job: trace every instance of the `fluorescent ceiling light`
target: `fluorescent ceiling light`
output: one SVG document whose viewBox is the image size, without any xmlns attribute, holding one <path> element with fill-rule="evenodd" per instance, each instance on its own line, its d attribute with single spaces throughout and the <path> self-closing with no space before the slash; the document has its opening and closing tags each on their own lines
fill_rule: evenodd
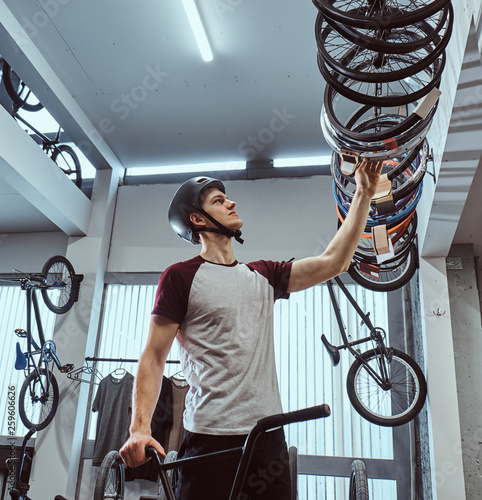
<svg viewBox="0 0 482 500">
<path fill-rule="evenodd" d="M 273 167 L 299 167 L 308 166 L 327 165 L 331 165 L 331 155 L 329 156 L 305 157 L 291 158 L 273 159 Z"/>
<path fill-rule="evenodd" d="M 152 167 L 140 167 L 128 168 L 125 175 L 132 176 L 167 174 L 212 171 L 227 170 L 244 170 L 246 167 L 246 161 L 234 161 L 232 162 L 226 162 L 206 163 L 179 165 L 160 166 Z"/>
<path fill-rule="evenodd" d="M 202 57 L 205 62 L 209 62 L 213 60 L 213 56 L 211 48 L 203 25 L 197 8 L 194 0 L 182 0 L 186 13 L 195 37 L 199 49 Z"/>
</svg>

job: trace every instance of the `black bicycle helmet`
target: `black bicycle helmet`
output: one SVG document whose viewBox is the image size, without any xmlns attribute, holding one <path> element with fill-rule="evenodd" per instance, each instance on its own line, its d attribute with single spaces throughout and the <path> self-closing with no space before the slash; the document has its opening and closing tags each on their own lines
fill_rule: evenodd
<svg viewBox="0 0 482 500">
<path fill-rule="evenodd" d="M 225 193 L 225 186 L 220 180 L 209 177 L 202 176 L 190 179 L 181 185 L 172 199 L 169 208 L 168 215 L 169 223 L 176 234 L 188 242 L 195 244 L 200 244 L 198 232 L 203 231 L 216 232 L 230 237 L 234 237 L 238 242 L 243 243 L 240 230 L 232 231 L 221 224 L 201 208 L 201 194 L 208 189 L 213 188 L 219 189 L 223 193 Z M 195 212 L 198 212 L 203 214 L 217 226 L 217 228 L 206 228 L 199 230 L 193 228 L 190 219 L 190 215 Z"/>
</svg>

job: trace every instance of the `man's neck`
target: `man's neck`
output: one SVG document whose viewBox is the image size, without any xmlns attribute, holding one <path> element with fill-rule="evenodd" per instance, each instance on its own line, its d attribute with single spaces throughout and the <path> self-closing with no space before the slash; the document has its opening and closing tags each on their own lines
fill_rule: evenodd
<svg viewBox="0 0 482 500">
<path fill-rule="evenodd" d="M 201 242 L 202 244 L 202 249 L 200 255 L 204 260 L 218 264 L 228 265 L 234 263 L 235 261 L 234 251 L 232 247 L 232 239 L 225 236 L 210 233 L 207 238 L 203 237 Z"/>
</svg>

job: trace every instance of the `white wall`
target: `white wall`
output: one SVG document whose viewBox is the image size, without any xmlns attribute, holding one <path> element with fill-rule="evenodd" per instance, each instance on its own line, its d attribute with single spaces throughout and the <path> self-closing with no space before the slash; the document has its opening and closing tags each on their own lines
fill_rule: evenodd
<svg viewBox="0 0 482 500">
<path fill-rule="evenodd" d="M 337 218 L 331 187 L 332 180 L 328 175 L 308 178 L 276 179 L 265 179 L 253 181 L 225 181 L 228 196 L 237 203 L 237 210 L 244 223 L 243 232 L 244 246 L 234 242 L 237 259 L 244 262 L 259 259 L 284 260 L 314 255 L 322 251 L 336 231 Z M 200 247 L 191 245 L 175 235 L 168 223 L 167 214 L 170 200 L 178 187 L 177 183 L 164 185 L 123 186 L 119 188 L 112 240 L 107 272 L 144 272 L 161 271 L 174 262 L 191 258 L 199 252 Z"/>
<path fill-rule="evenodd" d="M 25 272 L 40 272 L 44 264 L 51 256 L 58 255 L 65 255 L 68 242 L 68 236 L 62 232 L 19 233 L 0 234 L 0 273 L 11 273 L 15 269 Z"/>
</svg>

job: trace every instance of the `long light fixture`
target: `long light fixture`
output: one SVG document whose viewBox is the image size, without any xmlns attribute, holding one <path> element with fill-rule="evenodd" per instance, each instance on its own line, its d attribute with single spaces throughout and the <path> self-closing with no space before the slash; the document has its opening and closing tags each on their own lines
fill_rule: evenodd
<svg viewBox="0 0 482 500">
<path fill-rule="evenodd" d="M 212 162 L 195 164 L 173 165 L 150 167 L 137 167 L 127 168 L 126 175 L 129 176 L 142 176 L 178 173 L 190 173 L 210 171 L 221 171 L 244 170 L 246 167 L 246 161 L 232 161 L 230 162 Z"/>
<path fill-rule="evenodd" d="M 331 165 L 331 155 L 329 156 L 305 157 L 289 158 L 273 159 L 273 167 L 294 167 Z"/>
<path fill-rule="evenodd" d="M 195 38 L 202 57 L 205 62 L 209 62 L 213 60 L 213 54 L 203 25 L 196 5 L 195 0 L 182 0 L 183 5 L 185 10 Z"/>
</svg>

